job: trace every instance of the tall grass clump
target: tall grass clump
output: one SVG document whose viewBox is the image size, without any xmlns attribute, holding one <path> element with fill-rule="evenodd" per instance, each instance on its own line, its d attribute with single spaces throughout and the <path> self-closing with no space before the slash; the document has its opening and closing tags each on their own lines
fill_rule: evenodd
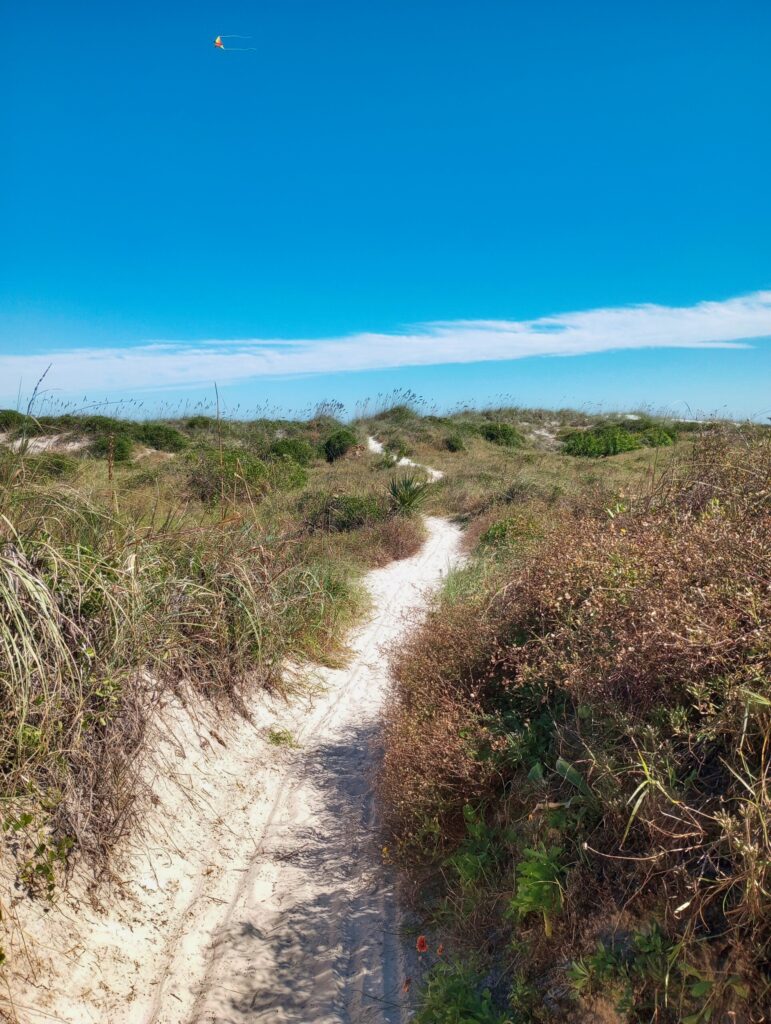
<svg viewBox="0 0 771 1024">
<path fill-rule="evenodd" d="M 705 432 L 640 493 L 603 510 L 560 504 L 543 519 L 542 537 L 480 555 L 460 576 L 395 661 L 397 688 L 389 713 L 381 786 L 392 851 L 428 894 L 438 928 L 477 955 L 481 949 L 502 980 L 495 993 L 500 1006 L 519 1007 L 523 990 L 532 994 L 524 1019 L 559 1021 L 600 1013 L 615 1021 L 760 1020 L 769 1006 L 771 935 L 771 710 L 769 614 L 771 610 L 771 435 L 759 428 Z"/>
</svg>

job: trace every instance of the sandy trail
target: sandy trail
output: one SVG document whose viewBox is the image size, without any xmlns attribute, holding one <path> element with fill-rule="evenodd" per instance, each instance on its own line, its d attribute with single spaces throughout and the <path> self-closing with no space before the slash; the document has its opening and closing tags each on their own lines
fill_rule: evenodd
<svg viewBox="0 0 771 1024">
<path fill-rule="evenodd" d="M 436 586 L 458 553 L 459 531 L 443 520 L 428 519 L 429 539 L 418 555 L 369 574 L 366 582 L 377 611 L 352 639 L 353 660 L 345 670 L 317 670 L 325 694 L 296 731 L 302 748 L 290 761 L 267 819 L 261 849 L 240 882 L 218 930 L 191 1012 L 167 1005 L 148 1018 L 154 1024 L 263 1022 L 315 1024 L 395 1024 L 407 1019 L 400 988 L 405 977 L 392 880 L 383 869 L 376 841 L 371 771 L 377 762 L 378 713 L 389 681 L 382 647 L 395 641 L 424 601 L 426 588 Z"/>
<path fill-rule="evenodd" d="M 430 481 L 437 481 L 443 478 L 444 474 L 442 471 L 417 463 L 406 457 L 402 457 L 395 461 L 395 465 L 411 466 L 423 470 L 427 475 Z M 378 454 L 384 454 L 384 445 L 373 437 L 368 435 L 367 442 L 369 451 Z"/>
<path fill-rule="evenodd" d="M 402 1024 L 410 1017 L 401 983 L 415 970 L 413 941 L 402 945 L 393 874 L 383 866 L 379 848 L 372 785 L 379 754 L 378 721 L 389 682 L 384 648 L 396 642 L 424 608 L 429 593 L 460 558 L 460 530 L 442 519 L 427 518 L 428 539 L 417 555 L 369 573 L 365 579 L 374 611 L 350 638 L 351 658 L 345 669 L 298 668 L 304 695 L 283 703 L 258 694 L 250 708 L 252 722 L 240 720 L 228 727 L 179 702 L 171 702 L 157 736 L 158 772 L 154 785 L 157 802 L 146 831 L 154 840 L 141 846 L 121 893 L 100 909 L 92 909 L 74 892 L 57 914 L 44 915 L 34 904 L 22 908 L 25 933 L 41 953 L 33 970 L 13 979 L 9 991 L 22 1024 L 51 1020 L 77 1024 L 355 1024 Z M 289 730 L 297 746 L 272 746 L 268 740 L 270 726 Z"/>
</svg>

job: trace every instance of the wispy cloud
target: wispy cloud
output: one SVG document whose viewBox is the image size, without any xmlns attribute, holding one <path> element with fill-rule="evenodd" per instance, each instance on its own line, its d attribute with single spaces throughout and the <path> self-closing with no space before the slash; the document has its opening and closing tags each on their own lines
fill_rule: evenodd
<svg viewBox="0 0 771 1024">
<path fill-rule="evenodd" d="M 53 365 L 46 384 L 66 393 L 100 392 L 189 387 L 216 381 L 224 384 L 258 378 L 371 370 L 409 366 L 517 359 L 533 356 L 571 356 L 608 351 L 647 348 L 744 348 L 751 339 L 771 336 L 771 290 L 717 302 L 704 302 L 688 307 L 669 307 L 650 304 L 568 313 L 526 321 L 475 320 L 425 323 L 395 333 L 360 333 L 344 337 L 309 340 L 266 339 L 179 341 L 156 341 L 125 348 L 78 348 L 47 355 L 0 354 L 0 395 L 6 398 L 15 393 L 21 379 L 27 387 L 51 361 Z"/>
</svg>

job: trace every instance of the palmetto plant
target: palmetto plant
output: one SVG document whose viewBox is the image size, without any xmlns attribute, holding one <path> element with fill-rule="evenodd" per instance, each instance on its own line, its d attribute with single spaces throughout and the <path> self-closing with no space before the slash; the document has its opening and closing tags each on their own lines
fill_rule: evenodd
<svg viewBox="0 0 771 1024">
<path fill-rule="evenodd" d="M 395 478 L 390 479 L 388 491 L 393 510 L 396 514 L 406 516 L 414 515 L 420 508 L 427 497 L 428 483 L 416 475 L 412 474 Z"/>
</svg>

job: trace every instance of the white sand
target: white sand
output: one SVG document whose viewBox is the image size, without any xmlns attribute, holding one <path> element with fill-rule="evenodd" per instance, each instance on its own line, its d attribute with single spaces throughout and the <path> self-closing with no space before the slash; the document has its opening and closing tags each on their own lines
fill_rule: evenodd
<svg viewBox="0 0 771 1024">
<path fill-rule="evenodd" d="M 443 478 L 444 474 L 442 471 L 417 463 L 406 457 L 402 457 L 394 462 L 399 465 L 411 466 L 423 470 L 431 481 L 437 481 Z M 371 436 L 368 436 L 367 441 L 368 448 L 372 453 L 384 454 L 384 445 Z"/>
<path fill-rule="evenodd" d="M 20 451 L 23 447 L 28 454 L 37 454 L 45 452 L 58 452 L 65 453 L 79 451 L 86 447 L 88 440 L 81 438 L 74 438 L 70 435 L 53 435 L 38 437 L 33 437 L 11 441 L 11 433 L 0 433 L 0 444 L 8 445 L 15 451 Z"/>
<path fill-rule="evenodd" d="M 200 720 L 178 702 L 170 702 L 157 728 L 158 774 L 152 785 L 158 801 L 147 824 L 148 845 L 134 853 L 122 895 L 113 891 L 98 911 L 71 897 L 49 915 L 25 901 L 16 910 L 38 957 L 29 969 L 8 979 L 19 1022 L 65 1021 L 69 1024 L 250 1024 L 403 1024 L 410 1016 L 402 986 L 406 973 L 415 973 L 413 939 L 402 945 L 393 877 L 379 853 L 371 777 L 378 758 L 378 717 L 389 680 L 383 646 L 395 643 L 425 605 L 426 593 L 459 558 L 459 530 L 441 519 L 427 519 L 429 539 L 416 556 L 371 572 L 365 579 L 376 610 L 351 638 L 352 657 L 347 669 L 302 669 L 305 696 L 283 703 L 257 697 L 250 709 L 255 722 L 235 721 L 227 733 L 213 720 Z M 290 729 L 298 747 L 270 745 L 268 728 Z M 23 963 L 17 941 L 9 952 L 18 972 Z M 7 998 L 0 987 L 0 1007 Z"/>
</svg>

